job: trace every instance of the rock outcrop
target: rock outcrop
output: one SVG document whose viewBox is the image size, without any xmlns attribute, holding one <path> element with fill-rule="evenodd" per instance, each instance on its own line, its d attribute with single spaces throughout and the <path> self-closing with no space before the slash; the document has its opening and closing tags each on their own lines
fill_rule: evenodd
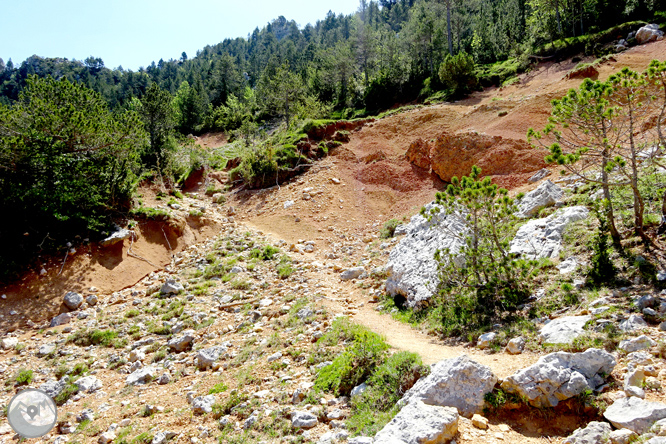
<svg viewBox="0 0 666 444">
<path fill-rule="evenodd" d="M 561 248 L 562 238 L 562 233 L 568 224 L 587 218 L 590 212 L 584 206 L 575 206 L 559 210 L 550 216 L 541 219 L 531 220 L 521 226 L 516 235 L 510 244 L 510 252 L 520 254 L 523 258 L 529 259 L 554 258 L 558 256 Z"/>
<path fill-rule="evenodd" d="M 458 357 L 441 361 L 433 366 L 430 375 L 418 381 L 404 396 L 400 403 L 422 402 L 429 405 L 455 407 L 461 415 L 472 418 L 473 414 L 481 412 L 483 408 L 485 394 L 491 392 L 497 381 L 496 377 L 489 368 L 474 361 L 465 355 Z"/>
<path fill-rule="evenodd" d="M 431 150 L 431 158 L 432 170 L 444 181 L 449 183 L 454 176 L 459 178 L 470 174 L 472 166 L 476 165 L 481 169 L 483 175 L 488 176 L 525 174 L 525 181 L 535 173 L 546 166 L 543 153 L 533 149 L 531 145 L 521 140 L 507 139 L 497 136 L 489 136 L 476 133 L 453 134 L 444 132 L 436 141 Z"/>
<path fill-rule="evenodd" d="M 612 355 L 600 349 L 589 349 L 584 352 L 578 353 L 557 352 L 541 357 L 535 364 L 519 371 L 505 379 L 501 386 L 506 392 L 518 394 L 535 407 L 555 407 L 559 402 L 578 395 L 586 390 L 593 390 L 603 384 L 605 376 L 610 374 L 616 363 Z"/>
<path fill-rule="evenodd" d="M 420 138 L 410 144 L 410 146 L 405 155 L 407 160 L 418 167 L 423 169 L 430 170 L 431 166 L 430 151 L 431 148 L 429 143 Z"/>
<path fill-rule="evenodd" d="M 438 271 L 438 265 L 434 258 L 435 251 L 439 249 L 447 249 L 454 254 L 460 250 L 464 244 L 461 235 L 467 230 L 464 221 L 456 214 L 447 215 L 443 211 L 437 212 L 442 208 L 433 203 L 426 205 L 426 211 L 436 210 L 430 222 L 421 215 L 414 215 L 410 221 L 403 229 L 407 234 L 390 253 L 386 269 L 388 276 L 386 284 L 386 290 L 391 296 L 401 295 L 406 299 L 406 303 L 409 307 L 416 308 L 430 299 L 439 282 Z"/>
</svg>

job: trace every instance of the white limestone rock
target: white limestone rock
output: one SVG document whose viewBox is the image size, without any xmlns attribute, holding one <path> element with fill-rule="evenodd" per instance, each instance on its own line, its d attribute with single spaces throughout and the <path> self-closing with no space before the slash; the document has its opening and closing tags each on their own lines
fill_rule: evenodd
<svg viewBox="0 0 666 444">
<path fill-rule="evenodd" d="M 403 226 L 405 235 L 390 253 L 386 268 L 388 275 L 386 283 L 386 291 L 394 297 L 398 295 L 405 297 L 407 306 L 414 308 L 426 303 L 432 296 L 439 282 L 438 265 L 434 258 L 435 251 L 448 249 L 455 257 L 464 245 L 464 235 L 467 231 L 464 219 L 456 214 L 446 215 L 437 204 L 431 203 L 425 207 L 428 212 L 437 211 L 430 221 L 418 214 L 412 217 L 409 223 Z"/>
<path fill-rule="evenodd" d="M 607 408 L 603 415 L 612 425 L 619 429 L 626 428 L 640 434 L 647 432 L 653 425 L 657 421 L 666 418 L 666 404 L 655 402 L 651 402 L 635 397 L 628 397 L 624 398 L 620 398 Z"/>
<path fill-rule="evenodd" d="M 554 258 L 558 257 L 561 247 L 563 231 L 569 224 L 587 218 L 589 213 L 586 207 L 580 206 L 562 208 L 550 216 L 541 219 L 531 220 L 521 226 L 516 235 L 510 244 L 510 252 L 521 255 L 524 259 L 531 259 Z"/>
<path fill-rule="evenodd" d="M 399 413 L 375 436 L 375 443 L 399 444 L 447 443 L 456 436 L 458 428 L 459 415 L 456 408 L 428 405 L 420 401 L 416 401 L 403 407 Z"/>
<path fill-rule="evenodd" d="M 400 403 L 411 403 L 419 401 L 429 405 L 438 406 L 455 407 L 461 415 L 471 418 L 475 413 L 479 413 L 483 410 L 485 394 L 491 392 L 497 380 L 491 369 L 472 360 L 466 354 L 458 357 L 441 361 L 433 366 L 430 375 L 419 380 L 404 396 Z"/>
<path fill-rule="evenodd" d="M 621 341 L 618 348 L 627 352 L 628 353 L 634 352 L 650 348 L 656 345 L 657 343 L 646 335 L 642 335 L 635 338 Z"/>
<path fill-rule="evenodd" d="M 568 344 L 572 343 L 574 339 L 585 333 L 584 327 L 586 323 L 590 321 L 592 317 L 588 315 L 583 316 L 567 316 L 558 318 L 551 321 L 542 328 L 540 332 L 540 338 L 544 343 L 553 344 Z"/>
<path fill-rule="evenodd" d="M 604 444 L 608 442 L 607 437 L 612 430 L 611 425 L 605 422 L 594 421 L 589 423 L 586 427 L 575 430 L 562 444 Z"/>
<path fill-rule="evenodd" d="M 522 217 L 531 217 L 537 214 L 540 209 L 555 205 L 557 201 L 563 197 L 563 190 L 548 179 L 534 190 L 525 195 L 518 205 L 518 215 Z"/>
<path fill-rule="evenodd" d="M 501 385 L 506 392 L 518 394 L 535 407 L 555 407 L 559 402 L 578 395 L 586 390 L 593 390 L 603 385 L 605 376 L 609 375 L 617 363 L 611 354 L 599 349 L 589 349 L 581 353 L 572 353 L 562 352 L 552 353 L 542 357 L 533 365 L 520 370 L 503 381 Z"/>
</svg>

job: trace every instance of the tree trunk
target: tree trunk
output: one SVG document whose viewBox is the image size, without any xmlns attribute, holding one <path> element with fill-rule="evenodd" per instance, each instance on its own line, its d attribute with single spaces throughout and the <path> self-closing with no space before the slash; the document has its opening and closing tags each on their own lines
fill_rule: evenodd
<svg viewBox="0 0 666 444">
<path fill-rule="evenodd" d="M 661 223 L 659 227 L 658 232 L 660 234 L 666 233 L 666 192 L 665 190 L 662 199 L 662 206 L 661 210 L 662 212 Z"/>
<path fill-rule="evenodd" d="M 601 170 L 602 172 L 602 186 L 604 197 L 606 201 L 605 212 L 608 223 L 609 231 L 614 245 L 617 247 L 621 247 L 621 237 L 616 227 L 614 219 L 614 213 L 611 198 L 610 189 L 608 181 L 608 174 L 606 170 L 606 166 L 608 161 L 608 149 L 605 149 L 603 153 L 602 166 Z"/>
<path fill-rule="evenodd" d="M 447 33 L 448 45 L 449 53 L 452 57 L 453 53 L 452 32 L 451 21 L 451 0 L 447 0 L 446 2 L 447 16 Z"/>
</svg>

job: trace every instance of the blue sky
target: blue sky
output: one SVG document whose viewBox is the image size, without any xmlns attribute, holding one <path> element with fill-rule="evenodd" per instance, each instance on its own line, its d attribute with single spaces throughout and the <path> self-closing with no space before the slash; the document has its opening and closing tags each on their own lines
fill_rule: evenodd
<svg viewBox="0 0 666 444">
<path fill-rule="evenodd" d="M 226 38 L 245 37 L 255 29 L 282 15 L 302 26 L 324 18 L 327 12 L 349 14 L 358 8 L 359 0 L 303 0 L 299 1 L 253 0 L 113 0 L 106 2 L 95 0 L 15 0 L 4 2 L 2 8 L 3 19 L 0 28 L 0 56 L 6 62 L 11 58 L 15 66 L 33 54 L 45 57 L 65 57 L 71 59 L 83 60 L 89 56 L 101 57 L 108 68 L 121 66 L 126 69 L 136 70 L 160 59 L 178 59 L 184 50 L 190 58 L 206 45 L 216 44 Z"/>
</svg>

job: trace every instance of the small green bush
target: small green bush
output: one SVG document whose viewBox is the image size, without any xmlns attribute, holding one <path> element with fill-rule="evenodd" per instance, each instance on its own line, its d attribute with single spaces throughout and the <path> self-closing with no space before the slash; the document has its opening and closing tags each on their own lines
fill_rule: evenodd
<svg viewBox="0 0 666 444">
<path fill-rule="evenodd" d="M 250 258 L 255 258 L 263 260 L 272 260 L 275 255 L 281 251 L 279 249 L 270 245 L 266 245 L 261 249 L 257 248 L 252 250 L 250 254 Z"/>
<path fill-rule="evenodd" d="M 276 268 L 278 275 L 281 279 L 286 279 L 293 274 L 296 270 L 292 267 L 291 260 L 286 256 L 282 256 Z"/>
<path fill-rule="evenodd" d="M 397 226 L 401 224 L 401 221 L 397 219 L 391 219 L 385 223 L 383 227 L 380 231 L 380 238 L 385 239 L 391 238 L 394 236 Z"/>
<path fill-rule="evenodd" d="M 21 369 L 20 369 L 15 379 L 17 385 L 27 385 L 31 383 L 33 379 L 33 370 Z"/>
<path fill-rule="evenodd" d="M 217 383 L 214 387 L 209 390 L 209 394 L 212 394 L 221 393 L 227 390 L 228 390 L 228 386 L 223 382 Z"/>
<path fill-rule="evenodd" d="M 382 337 L 372 332 L 365 330 L 359 332 L 354 339 L 353 343 L 341 354 L 334 359 L 332 364 L 322 369 L 317 376 L 314 386 L 315 390 L 331 392 L 340 395 L 349 395 L 352 389 L 367 379 L 372 373 L 386 358 L 386 352 L 389 347 Z"/>
</svg>

